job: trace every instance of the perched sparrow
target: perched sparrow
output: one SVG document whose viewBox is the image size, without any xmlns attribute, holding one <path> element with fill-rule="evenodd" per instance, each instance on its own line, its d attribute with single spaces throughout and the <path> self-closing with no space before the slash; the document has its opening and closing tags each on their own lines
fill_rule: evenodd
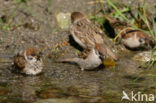
<svg viewBox="0 0 156 103">
<path fill-rule="evenodd" d="M 151 36 L 148 35 L 144 32 L 137 30 L 130 30 L 132 31 L 125 32 L 125 35 L 121 35 L 122 43 L 127 47 L 131 49 L 146 49 L 144 50 L 150 49 L 154 47 L 155 43 Z"/>
<path fill-rule="evenodd" d="M 56 62 L 75 63 L 79 66 L 81 70 L 92 70 L 98 67 L 102 64 L 102 58 L 101 60 L 99 52 L 95 49 L 90 50 L 92 51 L 84 51 L 81 57 L 69 58 L 61 59 L 56 61 Z"/>
<path fill-rule="evenodd" d="M 101 54 L 99 55 L 106 56 L 110 56 L 114 59 L 117 60 L 117 58 L 115 54 L 108 48 L 104 42 L 104 41 L 101 35 L 99 35 L 103 33 L 101 29 L 92 24 L 92 22 L 86 17 L 81 13 L 79 12 L 73 12 L 71 15 L 71 19 L 72 23 L 70 27 L 70 32 L 75 41 L 82 47 L 85 49 L 88 48 L 91 50 L 92 48 L 96 47 L 98 48 L 94 48 Z"/>
<path fill-rule="evenodd" d="M 35 75 L 41 73 L 43 68 L 43 64 L 42 60 L 40 56 L 40 54 L 36 48 L 29 48 L 25 49 L 27 50 L 21 51 L 14 57 L 14 61 L 13 59 L 15 69 L 16 69 L 22 73 L 29 75 Z"/>
<path fill-rule="evenodd" d="M 120 35 L 118 36 L 121 41 L 121 43 L 125 45 L 127 48 L 132 49 L 150 49 L 154 47 L 155 43 L 153 38 L 144 32 L 139 30 L 137 30 L 133 28 L 132 27 L 132 26 L 124 22 L 121 22 L 113 19 L 108 16 L 105 18 L 110 21 L 109 22 L 114 29 L 116 34 Z"/>
</svg>

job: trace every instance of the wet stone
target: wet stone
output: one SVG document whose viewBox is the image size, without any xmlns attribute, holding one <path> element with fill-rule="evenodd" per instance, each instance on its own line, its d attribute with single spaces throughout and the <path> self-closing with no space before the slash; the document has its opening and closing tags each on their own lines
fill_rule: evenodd
<svg viewBox="0 0 156 103">
<path fill-rule="evenodd" d="M 33 103 L 81 103 L 77 100 L 72 98 L 58 98 L 60 99 L 56 98 L 54 99 L 49 99 L 39 100 Z"/>
<path fill-rule="evenodd" d="M 28 22 L 24 24 L 23 27 L 31 30 L 38 31 L 40 28 L 39 24 L 35 24 L 31 22 L 29 24 Z"/>
<path fill-rule="evenodd" d="M 70 24 L 70 13 L 59 13 L 56 15 L 57 23 L 58 21 L 58 26 L 62 29 L 68 29 Z"/>
<path fill-rule="evenodd" d="M 4 96 L 9 94 L 11 91 L 3 87 L 0 87 L 0 96 Z"/>
<path fill-rule="evenodd" d="M 1 81 L 0 82 L 0 87 L 5 87 L 9 85 L 9 83 Z"/>
<path fill-rule="evenodd" d="M 51 89 L 42 90 L 38 92 L 37 93 L 39 97 L 44 99 L 51 98 L 58 98 L 65 97 L 65 96 L 62 90 L 61 90 L 57 88 L 49 88 Z"/>
<path fill-rule="evenodd" d="M 155 55 L 156 54 L 152 55 L 152 52 L 150 51 L 143 51 L 145 52 L 140 52 L 135 54 L 132 58 L 133 60 L 144 63 L 145 62 L 147 62 L 151 60 L 153 56 L 154 57 Z M 151 58 L 151 56 L 152 56 L 152 57 Z"/>
<path fill-rule="evenodd" d="M 87 88 L 87 86 L 83 87 L 76 86 L 68 87 L 66 92 L 70 95 L 74 96 L 83 97 L 88 97 L 97 95 L 97 87 L 93 85 L 92 86 L 88 86 Z"/>
</svg>

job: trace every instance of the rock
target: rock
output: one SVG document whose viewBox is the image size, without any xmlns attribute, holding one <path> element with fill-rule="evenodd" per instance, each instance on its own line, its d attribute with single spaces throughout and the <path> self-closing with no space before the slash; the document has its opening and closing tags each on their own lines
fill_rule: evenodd
<svg viewBox="0 0 156 103">
<path fill-rule="evenodd" d="M 79 103 L 81 102 L 77 102 L 79 101 L 73 98 L 59 98 L 61 99 L 55 98 L 57 99 L 49 99 L 39 100 L 33 103 Z"/>
<path fill-rule="evenodd" d="M 9 94 L 11 91 L 5 88 L 1 87 L 0 88 L 0 96 L 3 96 Z"/>
<path fill-rule="evenodd" d="M 132 57 L 133 60 L 135 60 L 135 61 L 139 61 L 139 62 L 149 62 L 152 59 L 152 57 L 154 57 L 154 55 L 156 55 L 156 53 L 154 53 L 154 55 L 152 56 L 152 54 L 151 54 L 152 52 L 151 51 L 144 51 L 144 52 L 140 52 L 135 54 L 135 55 Z M 152 56 L 152 57 L 151 56 Z"/>
<path fill-rule="evenodd" d="M 65 97 L 62 90 L 61 90 L 57 88 L 51 88 L 49 89 L 43 90 L 38 93 L 40 94 L 38 94 L 40 98 L 46 99 L 51 98 L 58 98 Z"/>
<path fill-rule="evenodd" d="M 0 63 L 11 63 L 11 61 L 7 58 L 1 58 L 0 56 Z"/>
<path fill-rule="evenodd" d="M 58 25 L 61 29 L 68 29 L 70 24 L 70 15 L 72 14 L 68 13 L 58 13 L 56 16 L 56 18 Z"/>
</svg>

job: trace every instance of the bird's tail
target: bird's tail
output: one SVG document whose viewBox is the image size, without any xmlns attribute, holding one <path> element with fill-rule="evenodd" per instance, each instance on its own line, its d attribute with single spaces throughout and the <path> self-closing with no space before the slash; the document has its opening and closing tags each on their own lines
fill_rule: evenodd
<svg viewBox="0 0 156 103">
<path fill-rule="evenodd" d="M 114 60 L 118 60 L 118 58 L 110 49 L 106 47 L 107 54 L 113 58 Z"/>
<path fill-rule="evenodd" d="M 118 60 L 118 58 L 109 48 L 109 47 L 104 44 L 97 44 L 97 45 L 96 49 L 103 55 L 109 56 L 113 58 L 114 60 Z"/>
<path fill-rule="evenodd" d="M 58 59 L 54 61 L 57 63 L 77 63 L 79 60 L 79 58 L 65 58 L 63 59 Z"/>
</svg>

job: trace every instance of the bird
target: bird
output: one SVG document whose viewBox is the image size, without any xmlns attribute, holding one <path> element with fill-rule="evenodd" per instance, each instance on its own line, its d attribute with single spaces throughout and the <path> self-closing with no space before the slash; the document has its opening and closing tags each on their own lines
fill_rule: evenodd
<svg viewBox="0 0 156 103">
<path fill-rule="evenodd" d="M 152 49 L 155 45 L 155 40 L 151 37 L 153 36 L 149 35 L 143 31 L 133 28 L 131 25 L 125 22 L 123 22 L 119 20 L 114 20 L 116 19 L 109 17 L 111 16 L 105 16 L 106 20 L 108 20 L 113 29 L 114 29 L 115 33 L 115 34 L 119 34 L 115 37 L 119 39 L 120 42 L 121 40 L 121 44 L 122 44 L 127 48 L 131 50 L 147 50 Z"/>
<path fill-rule="evenodd" d="M 155 42 L 152 37 L 146 34 L 145 32 L 137 30 L 133 30 L 125 32 L 125 34 L 121 35 L 122 42 L 125 46 L 126 47 L 132 50 L 136 50 L 138 49 L 143 50 L 147 50 L 151 49 L 155 46 Z"/>
<path fill-rule="evenodd" d="M 61 63 L 59 62 L 66 63 L 73 63 L 77 64 L 82 71 L 87 70 L 93 70 L 99 67 L 102 63 L 102 59 L 98 51 L 99 50 L 97 50 L 93 48 L 94 49 L 89 50 L 91 49 L 86 49 L 82 52 L 81 53 L 79 56 L 79 57 L 68 58 L 60 59 L 56 60 L 56 62 Z"/>
<path fill-rule="evenodd" d="M 31 47 L 32 48 L 28 48 L 24 50 L 19 51 L 14 57 L 13 60 L 13 64 L 14 70 L 18 71 L 23 74 L 30 75 L 36 75 L 42 72 L 43 68 L 43 62 L 41 57 L 41 53 L 35 48 Z"/>
<path fill-rule="evenodd" d="M 101 56 L 102 55 L 104 56 L 102 57 L 108 56 L 112 57 L 115 60 L 119 59 L 117 57 L 104 42 L 103 38 L 102 38 L 101 34 L 103 34 L 103 31 L 92 23 L 85 15 L 80 12 L 72 12 L 71 15 L 71 23 L 70 30 L 69 28 L 70 33 L 75 41 L 84 49 L 88 48 L 89 49 L 91 50 L 92 48 L 97 49 Z M 93 47 L 98 47 L 96 48 Z"/>
</svg>

